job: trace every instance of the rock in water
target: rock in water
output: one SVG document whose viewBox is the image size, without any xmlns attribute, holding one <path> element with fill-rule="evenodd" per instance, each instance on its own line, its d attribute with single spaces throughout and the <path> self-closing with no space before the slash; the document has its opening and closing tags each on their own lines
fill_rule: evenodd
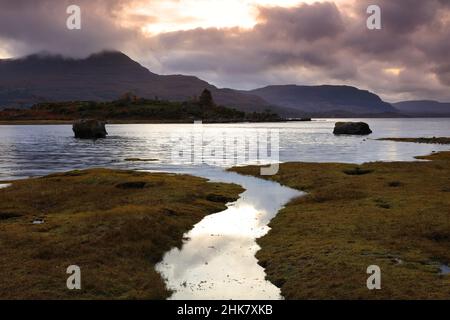
<svg viewBox="0 0 450 320">
<path fill-rule="evenodd" d="M 368 124 L 363 122 L 337 122 L 335 125 L 334 131 L 333 133 L 337 135 L 368 135 L 372 133 L 372 132 Z"/>
<path fill-rule="evenodd" d="M 73 125 L 73 130 L 76 138 L 85 139 L 94 139 L 105 138 L 107 134 L 105 127 L 106 123 L 98 120 L 77 120 Z"/>
</svg>

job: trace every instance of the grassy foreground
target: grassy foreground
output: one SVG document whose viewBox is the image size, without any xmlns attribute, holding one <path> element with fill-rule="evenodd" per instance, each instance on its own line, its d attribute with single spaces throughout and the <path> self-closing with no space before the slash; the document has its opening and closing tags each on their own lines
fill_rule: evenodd
<svg viewBox="0 0 450 320">
<path fill-rule="evenodd" d="M 183 234 L 206 215 L 225 209 L 225 202 L 235 200 L 243 190 L 237 185 L 208 182 L 204 179 L 184 175 L 154 174 L 139 172 L 98 169 L 56 174 L 40 178 L 17 181 L 9 188 L 0 190 L 0 273 L 2 278 L 0 282 L 0 299 L 165 299 L 169 294 L 162 279 L 153 266 L 161 260 L 164 253 L 173 247 L 181 245 Z M 66 285 L 66 268 L 70 265 L 78 265 L 81 269 L 82 290 L 67 290 Z M 32 224 L 37 219 L 45 220 L 43 224 Z"/>
<path fill-rule="evenodd" d="M 256 254 L 260 264 L 265 267 L 268 279 L 281 288 L 285 298 L 292 299 L 450 299 L 450 275 L 440 275 L 439 265 L 450 263 L 450 151 L 420 158 L 431 160 L 427 162 L 415 162 L 369 163 L 359 166 L 348 164 L 324 163 L 282 163 L 278 175 L 264 177 L 294 188 L 306 191 L 307 195 L 291 201 L 270 223 L 271 231 L 257 242 L 263 248 Z M 381 269 L 381 290 L 368 290 L 366 286 L 368 265 L 378 265 Z M 232 169 L 238 173 L 259 176 L 259 168 L 252 166 Z"/>
</svg>

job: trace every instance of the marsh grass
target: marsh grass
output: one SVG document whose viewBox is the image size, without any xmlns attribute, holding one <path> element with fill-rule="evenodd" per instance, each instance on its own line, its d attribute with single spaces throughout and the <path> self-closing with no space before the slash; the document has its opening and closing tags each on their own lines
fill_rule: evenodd
<svg viewBox="0 0 450 320">
<path fill-rule="evenodd" d="M 271 231 L 257 242 L 263 248 L 256 254 L 260 264 L 265 267 L 268 279 L 281 288 L 283 296 L 288 299 L 448 299 L 450 295 L 450 276 L 439 274 L 439 264 L 449 265 L 450 259 L 450 197 L 448 193 L 450 182 L 450 151 L 417 158 L 433 161 L 419 162 L 365 163 L 358 168 L 371 173 L 349 175 L 344 172 L 354 170 L 354 165 L 331 163 L 282 163 L 277 175 L 264 177 L 296 189 L 306 191 L 306 195 L 290 202 L 270 223 Z M 382 290 L 369 291 L 366 286 L 366 267 L 374 264 L 380 266 L 382 271 Z M 254 166 L 231 169 L 237 173 L 259 176 L 259 168 Z"/>
<path fill-rule="evenodd" d="M 234 200 L 243 189 L 235 185 L 208 182 L 204 179 L 183 175 L 175 175 L 99 169 L 75 171 L 14 182 L 10 188 L 0 190 L 0 298 L 5 299 L 165 299 L 169 294 L 163 280 L 153 267 L 162 259 L 164 253 L 173 247 L 181 245 L 183 234 L 190 229 L 206 215 L 225 209 L 225 202 L 210 201 L 211 194 L 219 195 L 228 200 Z M 70 265 L 80 265 L 82 277 L 82 290 L 69 291 L 66 287 L 66 268 Z M 36 219 L 43 219 L 43 224 L 31 224 Z"/>
</svg>

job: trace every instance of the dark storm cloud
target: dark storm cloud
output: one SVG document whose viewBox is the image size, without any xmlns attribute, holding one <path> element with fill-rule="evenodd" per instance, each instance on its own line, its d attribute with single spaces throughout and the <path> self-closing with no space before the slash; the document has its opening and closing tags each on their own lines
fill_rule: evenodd
<svg viewBox="0 0 450 320">
<path fill-rule="evenodd" d="M 438 1 L 428 0 L 429 1 L 419 0 L 384 0 L 370 1 L 365 0 L 361 1 L 357 1 L 358 5 L 359 11 L 363 11 L 371 4 L 377 4 L 382 8 L 383 20 L 383 24 L 386 31 L 398 34 L 410 33 L 425 25 L 431 24 L 437 12 L 437 11 L 442 4 Z"/>
<path fill-rule="evenodd" d="M 174 50 L 181 50 L 188 60 L 184 61 L 177 57 L 176 61 L 168 61 L 169 66 L 175 66 L 186 71 L 193 71 L 214 66 L 217 70 L 237 72 L 258 72 L 278 66 L 289 66 L 293 67 L 298 65 L 314 67 L 332 66 L 340 62 L 334 60 L 333 48 L 335 40 L 345 29 L 339 10 L 333 3 L 317 3 L 312 5 L 305 5 L 294 8 L 260 8 L 259 23 L 251 30 L 230 29 L 224 30 L 212 29 L 201 29 L 168 33 L 160 35 L 153 44 L 153 48 L 162 52 L 170 52 Z M 318 26 L 317 21 L 322 21 Z"/>
<path fill-rule="evenodd" d="M 313 41 L 324 38 L 333 38 L 344 30 L 344 24 L 339 11 L 335 4 L 331 3 L 317 3 L 310 5 L 306 5 L 294 8 L 267 8 L 261 7 L 259 10 L 260 14 L 259 18 L 261 23 L 255 28 L 256 32 L 260 32 L 271 38 L 295 41 L 307 40 L 308 41 Z"/>
<path fill-rule="evenodd" d="M 410 91 L 417 95 L 428 92 L 439 92 L 436 96 L 450 100 L 448 67 L 450 63 L 450 1 L 444 0 L 432 0 L 428 1 L 414 0 L 383 0 L 375 2 L 382 8 L 383 29 L 372 37 L 370 31 L 360 29 L 353 33 L 349 33 L 347 43 L 354 52 L 367 56 L 372 60 L 386 60 L 406 68 L 404 74 L 408 74 Z M 358 2 L 359 11 L 374 1 L 365 0 Z M 405 77 L 400 77 L 398 87 L 404 89 Z M 434 76 L 439 80 L 436 84 L 431 81 Z M 412 78 L 415 85 L 410 82 Z"/>
<path fill-rule="evenodd" d="M 379 56 L 388 56 L 397 50 L 414 49 L 420 39 L 417 38 L 418 34 L 425 29 L 427 34 L 431 35 L 430 30 L 432 26 L 436 23 L 436 19 L 441 11 L 442 7 L 439 1 L 435 0 L 424 1 L 422 0 L 379 0 L 375 1 L 369 0 L 358 0 L 354 10 L 356 17 L 348 31 L 345 44 L 367 54 L 373 53 Z M 382 9 L 382 29 L 376 32 L 364 28 L 367 17 L 365 13 L 367 7 L 372 4 L 377 4 Z"/>
<path fill-rule="evenodd" d="M 448 65 L 440 65 L 434 70 L 442 83 L 448 86 L 450 90 L 450 64 L 446 64 Z"/>
<path fill-rule="evenodd" d="M 157 51 L 170 53 L 164 57 L 164 65 L 169 72 L 175 70 L 191 73 L 198 73 L 218 80 L 220 84 L 248 87 L 278 82 L 307 84 L 318 83 L 346 83 L 377 91 L 389 100 L 416 98 L 429 98 L 450 100 L 449 80 L 450 18 L 450 2 L 435 0 L 396 0 L 368 1 L 359 1 L 349 10 L 343 10 L 332 3 L 305 4 L 294 8 L 261 8 L 257 26 L 250 30 L 230 30 L 202 29 L 161 34 L 154 42 L 152 48 Z M 367 15 L 366 10 L 370 4 L 378 4 L 382 10 L 382 30 L 373 31 L 366 28 Z M 253 73 L 259 76 L 247 76 Z"/>
<path fill-rule="evenodd" d="M 115 49 L 124 51 L 156 72 L 169 73 L 184 73 L 197 75 L 220 86 L 239 88 L 251 88 L 268 84 L 296 83 L 301 84 L 344 83 L 375 91 L 390 100 L 420 98 L 450 100 L 450 0 L 358 0 L 350 5 L 337 5 L 333 1 L 299 5 L 295 7 L 258 7 L 259 14 L 255 28 L 201 29 L 164 33 L 151 37 L 143 35 L 140 28 L 144 24 L 155 22 L 160 18 L 157 14 L 128 16 L 126 23 L 120 19 L 123 7 L 133 0 L 76 0 L 83 10 L 83 32 L 72 32 L 65 29 L 66 7 L 73 2 L 48 0 L 0 0 L 0 44 L 16 56 L 43 50 L 78 56 L 105 49 Z M 382 10 L 382 30 L 373 31 L 366 29 L 367 7 L 372 4 L 378 4 Z"/>
<path fill-rule="evenodd" d="M 36 1 L 24 0 L 0 0 L 0 43 L 5 43 L 11 50 L 13 55 L 22 55 L 42 51 L 56 52 L 67 55 L 78 56 L 85 55 L 99 50 L 117 48 L 136 37 L 136 31 L 118 26 L 114 18 L 114 12 L 120 8 L 122 2 L 117 0 L 104 1 L 98 0 L 76 0 L 76 4 L 82 8 L 82 30 L 71 31 L 66 28 L 66 20 L 68 16 L 65 9 L 75 1 L 58 0 L 40 0 Z"/>
</svg>

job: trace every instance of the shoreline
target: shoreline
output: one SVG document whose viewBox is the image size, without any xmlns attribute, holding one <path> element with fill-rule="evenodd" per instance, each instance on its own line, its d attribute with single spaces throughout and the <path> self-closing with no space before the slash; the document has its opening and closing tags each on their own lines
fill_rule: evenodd
<svg viewBox="0 0 450 320">
<path fill-rule="evenodd" d="M 77 120 L 31 120 L 27 121 L 21 120 L 19 121 L 0 121 L 0 125 L 71 125 Z M 179 121 L 158 121 L 136 120 L 131 120 L 127 121 L 123 120 L 107 120 L 105 124 L 170 124 L 193 124 L 195 120 Z M 268 123 L 291 122 L 305 122 L 301 120 L 287 120 L 283 119 L 278 121 L 202 121 L 203 124 L 229 124 L 252 123 Z"/>
<path fill-rule="evenodd" d="M 363 116 L 359 117 L 315 117 L 310 120 L 294 119 L 282 119 L 275 121 L 203 121 L 204 124 L 230 124 L 253 123 L 278 123 L 301 122 L 309 122 L 329 120 L 352 119 L 372 119 L 376 120 L 383 119 L 450 119 L 450 116 L 446 117 L 366 117 Z M 72 125 L 77 119 L 72 120 L 0 120 L 0 125 Z M 194 120 L 187 120 L 175 121 L 169 120 L 165 121 L 145 120 L 106 120 L 107 124 L 190 124 L 194 123 Z M 382 138 L 387 140 L 392 139 L 399 139 L 397 138 Z M 381 138 L 376 140 L 382 140 Z"/>
<path fill-rule="evenodd" d="M 432 144 L 438 144 L 445 145 L 450 144 L 450 137 L 436 137 L 428 138 L 423 137 L 419 138 L 380 138 L 375 140 L 382 141 L 387 141 L 402 142 L 413 143 Z"/>
</svg>

